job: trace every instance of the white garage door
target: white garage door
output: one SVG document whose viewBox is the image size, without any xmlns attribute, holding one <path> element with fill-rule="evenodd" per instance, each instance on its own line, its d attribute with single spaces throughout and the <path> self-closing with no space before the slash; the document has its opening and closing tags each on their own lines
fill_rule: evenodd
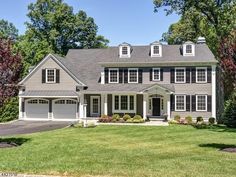
<svg viewBox="0 0 236 177">
<path fill-rule="evenodd" d="M 25 107 L 26 118 L 45 119 L 48 119 L 49 106 L 49 102 L 48 100 L 38 99 L 32 99 L 27 101 L 26 100 Z"/>
<path fill-rule="evenodd" d="M 56 119 L 76 119 L 77 102 L 74 100 L 69 100 L 59 99 L 61 100 L 56 100 L 54 101 L 52 106 L 53 114 L 53 118 Z"/>
</svg>

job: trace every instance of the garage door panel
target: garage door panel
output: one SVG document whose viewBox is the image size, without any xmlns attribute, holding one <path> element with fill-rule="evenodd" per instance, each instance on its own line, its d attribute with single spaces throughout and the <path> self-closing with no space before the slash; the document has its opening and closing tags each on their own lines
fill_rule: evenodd
<svg viewBox="0 0 236 177">
<path fill-rule="evenodd" d="M 36 99 L 32 100 L 26 101 L 25 111 L 27 119 L 28 118 L 33 118 L 44 119 L 48 119 L 49 105 L 48 101 L 44 100 L 39 100 Z"/>
<path fill-rule="evenodd" d="M 53 115 L 54 119 L 75 119 L 76 117 L 77 104 L 75 100 L 56 100 L 55 102 L 54 100 L 53 107 Z"/>
</svg>

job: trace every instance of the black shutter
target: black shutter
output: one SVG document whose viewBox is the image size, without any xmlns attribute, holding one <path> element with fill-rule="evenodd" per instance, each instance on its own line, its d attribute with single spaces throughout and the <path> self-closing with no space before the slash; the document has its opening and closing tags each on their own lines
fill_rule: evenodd
<svg viewBox="0 0 236 177">
<path fill-rule="evenodd" d="M 119 83 L 123 83 L 123 69 L 119 69 Z"/>
<path fill-rule="evenodd" d="M 58 69 L 56 69 L 56 83 L 60 83 L 60 70 Z"/>
<path fill-rule="evenodd" d="M 171 83 L 175 83 L 175 69 L 173 68 L 171 68 L 171 74 L 170 79 Z"/>
<path fill-rule="evenodd" d="M 196 95 L 192 95 L 192 112 L 196 111 Z"/>
<path fill-rule="evenodd" d="M 211 78 L 212 80 L 211 75 L 212 71 L 211 67 L 208 67 L 207 70 L 207 83 L 211 83 Z"/>
<path fill-rule="evenodd" d="M 128 83 L 128 69 L 124 69 L 124 83 Z"/>
<path fill-rule="evenodd" d="M 26 102 L 22 101 L 22 105 L 21 110 L 23 112 L 25 112 L 25 103 Z"/>
<path fill-rule="evenodd" d="M 213 96 L 209 95 L 207 97 L 207 111 L 210 112 L 212 111 L 212 97 Z"/>
<path fill-rule="evenodd" d="M 143 74 L 142 69 L 138 69 L 138 83 L 142 83 L 143 79 Z"/>
<path fill-rule="evenodd" d="M 175 111 L 175 95 L 172 94 L 171 97 L 171 111 Z"/>
<path fill-rule="evenodd" d="M 152 74 L 153 70 L 154 69 L 150 68 L 150 81 L 153 81 Z"/>
<path fill-rule="evenodd" d="M 160 71 L 160 81 L 163 81 L 163 68 L 161 68 Z"/>
<path fill-rule="evenodd" d="M 44 69 L 42 69 L 42 83 L 45 83 L 46 81 L 46 70 Z"/>
<path fill-rule="evenodd" d="M 189 112 L 190 112 L 190 95 L 187 95 L 186 98 L 186 111 Z"/>
<path fill-rule="evenodd" d="M 192 68 L 191 75 L 192 73 L 192 83 L 196 83 L 196 68 Z"/>
<path fill-rule="evenodd" d="M 186 83 L 190 83 L 190 68 L 186 68 Z"/>
<path fill-rule="evenodd" d="M 106 68 L 104 69 L 105 75 L 105 83 L 108 83 L 109 82 L 109 78 L 107 77 L 109 77 L 109 73 L 107 72 L 109 72 L 108 68 Z"/>
</svg>

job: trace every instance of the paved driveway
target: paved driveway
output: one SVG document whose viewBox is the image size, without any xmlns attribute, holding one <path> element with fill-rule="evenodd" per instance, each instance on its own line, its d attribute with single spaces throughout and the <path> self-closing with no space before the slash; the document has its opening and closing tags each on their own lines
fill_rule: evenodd
<svg viewBox="0 0 236 177">
<path fill-rule="evenodd" d="M 19 121 L 16 121 L 4 124 L 0 124 L 0 136 L 9 135 L 25 134 L 37 132 L 46 131 L 63 128 L 71 124 L 71 122 L 64 122 L 46 121 L 23 121 L 17 120 Z"/>
</svg>

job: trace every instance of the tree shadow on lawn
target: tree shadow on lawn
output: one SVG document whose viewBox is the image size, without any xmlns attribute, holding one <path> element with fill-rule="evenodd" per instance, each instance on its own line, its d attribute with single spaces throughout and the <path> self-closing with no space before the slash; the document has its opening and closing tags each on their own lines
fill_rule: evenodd
<svg viewBox="0 0 236 177">
<path fill-rule="evenodd" d="M 4 148 L 15 147 L 20 146 L 31 139 L 27 138 L 0 138 L 0 148 Z"/>
<path fill-rule="evenodd" d="M 199 129 L 206 129 L 211 131 L 220 132 L 235 132 L 236 134 L 236 128 L 232 128 L 225 126 L 227 125 L 220 124 L 217 124 L 213 125 L 208 125 L 198 126 L 200 127 L 196 126 L 193 126 L 194 128 Z"/>
<path fill-rule="evenodd" d="M 230 144 L 224 144 L 220 143 L 222 144 L 218 143 L 210 143 L 208 144 L 200 144 L 199 147 L 200 147 L 215 148 L 221 150 L 225 149 L 226 148 L 236 148 L 236 145 Z"/>
</svg>

